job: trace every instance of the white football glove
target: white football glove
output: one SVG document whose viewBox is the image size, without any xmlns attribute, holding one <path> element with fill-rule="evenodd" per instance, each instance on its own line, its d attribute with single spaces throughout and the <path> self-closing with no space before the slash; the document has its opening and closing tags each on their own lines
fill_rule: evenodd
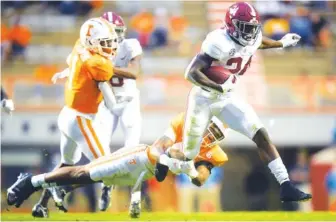
<svg viewBox="0 0 336 222">
<path fill-rule="evenodd" d="M 193 161 L 184 161 L 186 162 L 182 162 L 181 167 L 181 173 L 185 173 L 186 174 L 192 179 L 196 178 L 198 176 L 198 172 L 195 167 Z"/>
<path fill-rule="evenodd" d="M 166 154 L 162 154 L 161 156 L 160 154 L 159 160 L 158 162 L 169 167 L 169 170 L 174 174 L 180 174 L 181 172 L 181 167 L 182 163 L 184 162 L 173 158 L 168 157 Z"/>
<path fill-rule="evenodd" d="M 13 101 L 10 99 L 4 99 L 1 101 L 1 105 L 3 109 L 6 113 L 11 114 L 12 110 L 13 112 L 15 108 L 14 105 Z"/>
<path fill-rule="evenodd" d="M 299 42 L 301 38 L 302 37 L 297 34 L 293 33 L 289 33 L 287 34 L 280 40 L 278 40 L 282 43 L 283 47 L 284 48 L 292 46 L 294 46 Z"/>
<path fill-rule="evenodd" d="M 51 81 L 54 83 L 52 84 L 56 84 L 57 80 L 60 79 L 64 78 L 69 76 L 69 68 L 66 69 L 61 72 L 55 73 L 51 79 Z"/>
</svg>

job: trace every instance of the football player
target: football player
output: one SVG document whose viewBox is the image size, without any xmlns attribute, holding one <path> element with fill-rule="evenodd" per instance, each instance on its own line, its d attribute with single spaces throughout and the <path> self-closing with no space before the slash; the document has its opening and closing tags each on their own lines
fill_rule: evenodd
<svg viewBox="0 0 336 222">
<path fill-rule="evenodd" d="M 4 90 L 2 86 L 1 88 L 1 106 L 4 111 L 9 114 L 10 114 L 14 111 L 15 107 L 14 109 L 14 104 L 12 100 L 8 98 L 8 96 Z"/>
<path fill-rule="evenodd" d="M 140 143 L 141 130 L 140 96 L 136 84 L 136 80 L 140 73 L 141 69 L 141 63 L 142 47 L 137 39 L 125 39 L 126 26 L 121 16 L 113 12 L 109 11 L 104 13 L 101 18 L 103 18 L 113 25 L 118 37 L 119 46 L 115 57 L 112 58 L 114 76 L 109 80 L 116 99 L 116 104 L 112 110 L 108 109 L 105 103 L 101 103 L 96 119 L 97 123 L 101 123 L 106 130 L 106 137 L 111 145 L 112 137 L 119 122 L 124 134 L 124 147 L 131 147 Z M 105 211 L 109 207 L 110 201 L 111 187 L 104 186 L 102 190 L 102 197 L 99 202 L 99 207 L 101 211 Z M 52 81 L 56 82 L 58 78 L 63 78 L 69 76 L 69 70 L 67 69 L 62 72 L 57 73 L 53 76 Z"/>
<path fill-rule="evenodd" d="M 65 87 L 65 106 L 61 111 L 58 118 L 58 125 L 61 135 L 60 147 L 61 155 L 61 163 L 56 168 L 74 165 L 80 160 L 82 153 L 91 161 L 111 152 L 109 146 L 102 136 L 103 133 L 97 133 L 98 127 L 93 122 L 98 111 L 98 107 L 103 99 L 109 108 L 112 109 L 116 103 L 109 81 L 113 75 L 113 66 L 110 60 L 116 53 L 118 46 L 118 37 L 112 25 L 103 18 L 93 18 L 86 21 L 80 28 L 80 38 L 76 43 L 71 53 L 67 59 L 69 74 Z M 33 216 L 40 217 L 48 217 L 47 205 L 50 194 L 50 190 L 44 190 L 41 199 L 34 207 L 32 211 Z"/>
<path fill-rule="evenodd" d="M 303 201 L 311 199 L 311 195 L 300 191 L 293 186 L 289 179 L 288 173 L 276 148 L 272 142 L 265 128 L 251 106 L 244 101 L 235 96 L 234 89 L 238 82 L 249 66 L 253 55 L 258 49 L 275 48 L 284 48 L 296 45 L 300 38 L 297 34 L 286 34 L 281 40 L 276 41 L 262 36 L 260 19 L 258 13 L 254 7 L 248 3 L 244 2 L 239 2 L 229 7 L 225 17 L 224 27 L 210 32 L 202 44 L 200 53 L 194 57 L 185 72 L 185 78 L 194 84 L 189 95 L 186 116 L 186 121 L 183 134 L 184 138 L 183 143 L 184 154 L 189 160 L 193 160 L 199 153 L 202 136 L 211 118 L 215 116 L 225 123 L 232 129 L 250 138 L 257 146 L 261 159 L 266 163 L 280 185 L 280 201 Z M 229 74 L 229 78 L 223 83 L 216 82 L 207 77 L 206 72 L 211 66 L 221 66 Z"/>
<path fill-rule="evenodd" d="M 165 177 L 155 170 L 156 163 L 166 167 L 175 174 L 186 173 L 191 177 L 193 183 L 199 186 L 203 185 L 209 176 L 213 167 L 223 165 L 228 159 L 225 153 L 217 144 L 224 139 L 225 131 L 224 127 L 215 120 L 209 125 L 208 129 L 205 133 L 200 154 L 195 159 L 193 168 L 185 166 L 187 162 L 183 161 L 185 158 L 183 154 L 180 150 L 180 144 L 182 140 L 182 132 L 184 121 L 184 114 L 180 114 L 171 122 L 171 126 L 167 129 L 164 135 L 155 142 L 152 146 L 144 145 L 139 145 L 131 147 L 124 147 L 111 154 L 99 158 L 83 166 L 70 166 L 57 169 L 49 173 L 33 176 L 30 174 L 20 174 L 17 181 L 7 190 L 7 201 L 9 205 L 14 205 L 19 208 L 23 201 L 36 191 L 42 188 L 64 185 L 75 184 L 80 184 L 84 185 L 102 181 L 107 185 L 135 185 L 133 192 L 137 195 L 132 195 L 130 210 L 131 217 L 139 217 L 140 213 L 140 193 L 137 188 L 142 181 L 150 178 L 154 176 L 161 182 Z"/>
</svg>

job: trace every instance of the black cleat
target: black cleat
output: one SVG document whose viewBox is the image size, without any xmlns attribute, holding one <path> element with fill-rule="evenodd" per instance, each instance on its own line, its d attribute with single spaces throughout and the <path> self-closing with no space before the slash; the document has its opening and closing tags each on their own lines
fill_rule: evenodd
<svg viewBox="0 0 336 222">
<path fill-rule="evenodd" d="M 296 188 L 290 181 L 285 181 L 287 182 L 282 183 L 280 187 L 280 200 L 283 202 L 298 202 L 307 201 L 311 199 L 312 199 L 312 195 L 310 194 L 305 193 Z"/>
<path fill-rule="evenodd" d="M 48 208 L 44 207 L 40 204 L 35 204 L 32 210 L 32 215 L 33 217 L 42 218 L 47 218 L 49 217 L 49 213 Z"/>
<path fill-rule="evenodd" d="M 48 189 L 51 194 L 51 198 L 52 197 L 55 203 L 55 206 L 61 211 L 66 212 L 64 213 L 68 212 L 68 210 L 65 205 L 64 200 L 66 193 L 67 192 L 63 189 L 59 187 L 52 187 Z"/>
<path fill-rule="evenodd" d="M 36 188 L 31 184 L 31 180 L 32 174 L 28 173 L 21 173 L 18 177 L 17 181 L 9 188 L 7 190 L 7 201 L 8 205 L 15 205 L 18 209 L 24 201 L 25 200 L 30 197 L 31 193 L 32 194 L 39 189 L 37 188 Z"/>
<path fill-rule="evenodd" d="M 102 195 L 99 201 L 99 207 L 100 211 L 106 211 L 109 206 L 110 206 L 111 198 L 111 193 L 112 187 L 110 186 L 104 186 L 102 189 Z"/>
</svg>

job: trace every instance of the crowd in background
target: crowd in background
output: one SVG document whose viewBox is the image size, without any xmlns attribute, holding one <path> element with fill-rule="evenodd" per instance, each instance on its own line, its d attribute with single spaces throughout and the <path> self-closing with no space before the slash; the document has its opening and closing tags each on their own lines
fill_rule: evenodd
<svg viewBox="0 0 336 222">
<path fill-rule="evenodd" d="M 22 24 L 22 15 L 26 13 L 27 10 L 32 7 L 38 7 L 37 11 L 43 14 L 47 14 L 65 16 L 86 16 L 94 10 L 102 7 L 104 2 L 99 0 L 83 1 L 25 1 L 19 0 L 17 1 L 2 1 L 1 4 L 2 21 L 1 28 L 1 52 L 2 62 L 10 61 L 16 58 L 22 58 L 28 45 L 29 45 L 33 34 L 29 26 Z"/>
<path fill-rule="evenodd" d="M 292 1 L 286 0 L 282 1 L 276 0 L 274 1 L 268 1 L 266 5 L 264 1 L 256 1 L 254 5 L 259 12 L 263 21 L 263 28 L 264 34 L 269 36 L 275 39 L 279 39 L 287 33 L 292 32 L 299 34 L 302 37 L 299 43 L 301 46 L 313 48 L 326 48 L 331 46 L 331 25 L 328 19 L 328 13 L 332 12 L 333 4 L 327 1 Z"/>
<path fill-rule="evenodd" d="M 298 33 L 302 38 L 299 45 L 309 48 L 317 49 L 330 47 L 332 30 L 336 28 L 332 26 L 328 18 L 328 13 L 332 11 L 335 6 L 331 3 L 327 1 L 302 1 L 276 0 L 267 2 L 258 0 L 253 2 L 261 16 L 263 24 L 263 30 L 264 34 L 275 39 L 280 39 L 285 33 L 292 32 Z M 20 16 L 26 10 L 32 6 L 39 7 L 39 11 L 44 14 L 48 13 L 63 16 L 88 17 L 93 10 L 103 8 L 103 1 L 92 0 L 90 1 L 40 1 L 36 2 L 20 1 L 14 1 L 2 2 L 2 11 L 3 17 L 14 17 L 8 22 L 3 22 L 1 29 L 1 48 L 2 60 L 5 61 L 23 55 L 27 46 L 30 42 L 32 36 L 32 32 L 28 26 L 21 25 Z M 191 44 L 192 35 L 187 34 L 189 26 L 187 19 L 178 11 L 169 11 L 163 7 L 154 7 L 150 9 L 142 9 L 136 6 L 131 13 L 126 15 L 129 17 L 127 37 L 137 38 L 140 42 L 144 49 L 152 50 L 158 48 L 176 46 L 178 54 L 183 54 Z"/>
</svg>

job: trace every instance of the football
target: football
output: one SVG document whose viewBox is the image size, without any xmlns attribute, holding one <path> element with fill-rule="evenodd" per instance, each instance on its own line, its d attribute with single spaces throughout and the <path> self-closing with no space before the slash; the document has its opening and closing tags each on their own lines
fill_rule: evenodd
<svg viewBox="0 0 336 222">
<path fill-rule="evenodd" d="M 231 74 L 230 74 L 229 70 L 228 70 L 221 66 L 211 66 L 210 68 L 204 71 L 204 74 L 211 80 L 217 83 L 218 84 L 222 84 L 229 78 Z"/>
</svg>

